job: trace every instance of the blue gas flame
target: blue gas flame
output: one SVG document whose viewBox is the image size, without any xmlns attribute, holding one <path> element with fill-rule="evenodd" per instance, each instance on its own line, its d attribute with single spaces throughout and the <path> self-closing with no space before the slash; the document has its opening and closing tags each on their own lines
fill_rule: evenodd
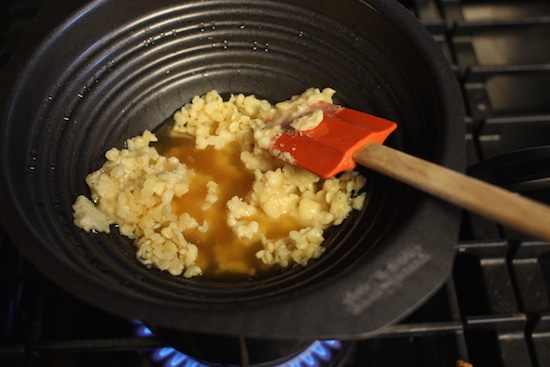
<svg viewBox="0 0 550 367">
<path fill-rule="evenodd" d="M 276 367 L 323 367 L 333 359 L 334 352 L 341 350 L 341 342 L 337 340 L 323 340 L 321 341 L 315 341 L 303 351 L 299 354 L 291 359 Z M 155 363 L 159 363 L 163 367 L 209 367 L 203 364 L 171 347 L 162 347 L 154 350 L 151 354 L 151 358 Z M 154 335 L 144 324 L 139 321 L 134 321 L 136 328 L 136 335 L 142 337 L 149 337 Z"/>
</svg>

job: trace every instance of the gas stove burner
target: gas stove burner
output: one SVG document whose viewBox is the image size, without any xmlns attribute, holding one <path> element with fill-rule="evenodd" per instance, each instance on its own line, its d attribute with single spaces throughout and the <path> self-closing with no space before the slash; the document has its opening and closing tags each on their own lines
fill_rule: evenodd
<svg viewBox="0 0 550 367">
<path fill-rule="evenodd" d="M 336 360 L 336 355 L 342 348 L 342 342 L 338 340 L 316 340 L 303 350 L 296 355 L 283 362 L 269 366 L 276 367 L 330 367 Z M 151 352 L 150 357 L 153 362 L 163 367 L 209 367 L 213 366 L 224 367 L 237 366 L 233 364 L 205 364 L 184 353 L 183 353 L 172 347 L 163 347 L 155 349 Z M 141 322 L 137 320 L 133 322 L 136 326 L 136 335 L 142 337 L 149 337 L 154 336 L 153 332 Z M 261 365 L 256 365 L 262 367 L 267 365 L 262 363 Z"/>
</svg>

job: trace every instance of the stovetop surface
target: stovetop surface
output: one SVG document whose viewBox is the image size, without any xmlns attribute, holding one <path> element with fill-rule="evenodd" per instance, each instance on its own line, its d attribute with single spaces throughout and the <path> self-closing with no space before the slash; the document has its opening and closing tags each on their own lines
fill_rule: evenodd
<svg viewBox="0 0 550 367">
<path fill-rule="evenodd" d="M 375 338 L 342 343 L 339 349 L 332 350 L 332 360 L 316 362 L 318 366 L 455 366 L 457 360 L 464 360 L 476 367 L 541 367 L 550 365 L 550 243 L 537 241 L 468 213 L 464 213 L 452 276 L 443 288 L 418 310 L 401 323 L 387 328 Z M 418 17 L 440 44 L 462 87 L 467 115 L 464 122 L 466 127 L 467 162 L 470 173 L 550 204 L 550 56 L 550 5 L 549 1 L 431 0 L 401 0 L 403 4 Z M 0 366 L 158 366 L 151 358 L 152 353 L 162 351 L 169 354 L 162 341 L 153 336 L 137 336 L 135 323 L 103 312 L 76 299 L 53 285 L 30 266 L 4 233 L 0 231 Z M 0 67 L 9 59 L 10 52 L 40 6 L 41 0 L 7 0 L 0 5 Z M 172 365 L 193 366 L 183 356 Z"/>
</svg>

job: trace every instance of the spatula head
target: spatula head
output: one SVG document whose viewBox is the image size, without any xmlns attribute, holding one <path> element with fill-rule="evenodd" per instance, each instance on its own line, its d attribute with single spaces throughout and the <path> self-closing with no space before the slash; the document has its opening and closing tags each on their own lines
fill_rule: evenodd
<svg viewBox="0 0 550 367">
<path fill-rule="evenodd" d="M 323 106 L 324 117 L 320 124 L 312 130 L 304 131 L 298 131 L 288 127 L 279 135 L 274 140 L 269 150 L 278 154 L 290 155 L 293 163 L 310 171 L 324 178 L 329 178 L 343 171 L 353 169 L 357 166 L 353 159 L 353 154 L 361 147 L 370 142 L 383 143 L 386 139 L 397 127 L 396 123 L 373 115 L 334 105 L 330 107 Z"/>
</svg>

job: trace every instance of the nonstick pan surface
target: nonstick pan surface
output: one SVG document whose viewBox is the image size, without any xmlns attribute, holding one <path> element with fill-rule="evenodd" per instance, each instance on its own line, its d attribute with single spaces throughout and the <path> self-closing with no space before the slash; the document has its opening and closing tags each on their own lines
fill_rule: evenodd
<svg viewBox="0 0 550 367">
<path fill-rule="evenodd" d="M 78 194 L 89 194 L 83 178 L 103 164 L 105 151 L 114 146 L 122 147 L 125 140 L 158 125 L 194 96 L 216 88 L 221 94 L 246 93 L 277 102 L 311 87 L 331 87 L 337 90 L 337 103 L 396 121 L 400 125 L 387 144 L 452 168 L 461 169 L 463 155 L 463 111 L 458 86 L 448 64 L 431 35 L 397 1 L 238 1 L 109 0 L 87 1 L 47 1 L 5 69 L 1 81 L 1 224 L 38 270 L 74 295 L 107 311 L 155 325 L 206 333 L 275 337 L 350 338 L 365 336 L 408 315 L 440 287 L 451 271 L 460 210 L 379 175 L 368 171 L 368 198 L 364 209 L 327 233 L 325 254 L 304 268 L 293 268 L 268 278 L 229 283 L 175 277 L 143 266 L 135 258 L 132 242 L 116 234 L 88 234 L 73 226 L 71 206 Z"/>
</svg>

